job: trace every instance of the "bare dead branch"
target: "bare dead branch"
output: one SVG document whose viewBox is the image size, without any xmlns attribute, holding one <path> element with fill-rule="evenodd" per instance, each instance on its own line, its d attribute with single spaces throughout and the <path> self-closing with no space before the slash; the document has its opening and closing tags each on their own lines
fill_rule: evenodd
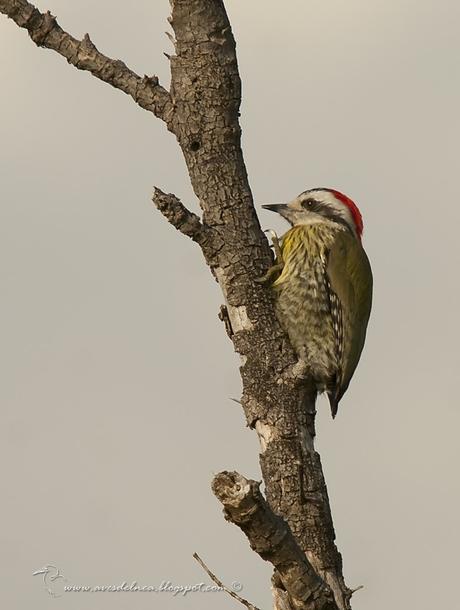
<svg viewBox="0 0 460 610">
<path fill-rule="evenodd" d="M 203 243 L 205 236 L 205 228 L 197 215 L 189 211 L 183 204 L 178 197 L 170 193 L 168 195 L 155 186 L 152 200 L 157 208 L 169 222 L 171 224 L 182 233 L 198 243 Z"/>
<path fill-rule="evenodd" d="M 194 553 L 193 556 L 195 560 L 199 563 L 209 576 L 214 583 L 220 587 L 232 597 L 245 606 L 250 610 L 260 610 L 247 600 L 243 598 L 236 593 L 224 585 L 209 569 L 204 562 L 197 553 Z"/>
<path fill-rule="evenodd" d="M 97 78 L 130 95 L 137 104 L 167 122 L 172 118 L 173 106 L 169 93 L 160 85 L 156 76 L 142 78 L 127 67 L 122 61 L 112 59 L 99 52 L 86 33 L 82 41 L 74 38 L 60 27 L 55 18 L 50 12 L 42 13 L 33 5 L 25 0 L 0 0 L 0 11 L 13 20 L 18 26 L 27 30 L 31 39 L 39 46 L 54 50 L 67 59 L 69 63 L 81 70 L 89 71 Z"/>
<path fill-rule="evenodd" d="M 236 472 L 225 471 L 216 475 L 212 483 L 213 492 L 223 505 L 226 519 L 239 526 L 248 538 L 252 549 L 275 567 L 280 580 L 291 599 L 291 604 L 294 608 L 314 610 L 338 610 L 332 592 L 327 584 L 322 581 L 297 543 L 289 527 L 284 520 L 273 512 L 260 492 L 258 482 L 248 479 Z"/>
</svg>

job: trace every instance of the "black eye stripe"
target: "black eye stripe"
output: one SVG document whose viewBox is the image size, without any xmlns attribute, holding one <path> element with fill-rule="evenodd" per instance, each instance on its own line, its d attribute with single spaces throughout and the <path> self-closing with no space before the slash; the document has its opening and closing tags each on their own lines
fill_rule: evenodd
<svg viewBox="0 0 460 610">
<path fill-rule="evenodd" d="M 331 205 L 314 199 L 315 198 L 309 198 L 304 200 L 301 204 L 304 209 L 315 213 L 320 215 L 332 221 L 342 225 L 349 229 L 351 228 L 348 223 L 344 217 Z"/>
</svg>

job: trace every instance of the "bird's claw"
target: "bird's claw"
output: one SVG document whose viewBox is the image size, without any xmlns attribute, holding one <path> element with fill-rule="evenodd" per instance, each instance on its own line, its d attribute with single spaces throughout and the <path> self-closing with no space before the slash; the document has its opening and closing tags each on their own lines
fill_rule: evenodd
<svg viewBox="0 0 460 610">
<path fill-rule="evenodd" d="M 270 273 L 270 268 L 263 276 L 256 278 L 255 277 L 255 282 L 262 284 L 266 283 L 270 278 L 271 274 Z"/>
<path fill-rule="evenodd" d="M 273 275 L 282 270 L 284 266 L 284 263 L 279 263 L 275 265 L 274 265 L 268 269 L 266 273 L 262 276 L 258 278 L 255 279 L 256 282 L 261 284 L 265 283 L 269 281 Z"/>
<path fill-rule="evenodd" d="M 268 282 L 272 277 L 275 274 L 282 271 L 284 265 L 281 248 L 278 237 L 275 231 L 271 229 L 268 229 L 263 232 L 270 234 L 272 243 L 271 246 L 274 250 L 275 254 L 275 265 L 269 268 L 265 274 L 261 277 L 255 279 L 256 282 L 262 284 Z"/>
<path fill-rule="evenodd" d="M 274 230 L 270 229 L 268 229 L 263 232 L 270 234 L 271 239 L 272 243 L 271 246 L 273 247 L 275 254 L 276 258 L 278 261 L 282 261 L 282 253 L 280 244 L 279 239 L 277 234 Z"/>
</svg>

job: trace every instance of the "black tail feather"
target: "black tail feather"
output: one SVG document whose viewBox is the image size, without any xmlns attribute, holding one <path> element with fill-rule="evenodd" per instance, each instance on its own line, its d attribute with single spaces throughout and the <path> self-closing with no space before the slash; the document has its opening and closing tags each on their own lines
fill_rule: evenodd
<svg viewBox="0 0 460 610">
<path fill-rule="evenodd" d="M 332 393 L 328 393 L 328 397 L 330 405 L 332 417 L 334 419 L 337 415 L 340 398 L 336 392 Z"/>
</svg>

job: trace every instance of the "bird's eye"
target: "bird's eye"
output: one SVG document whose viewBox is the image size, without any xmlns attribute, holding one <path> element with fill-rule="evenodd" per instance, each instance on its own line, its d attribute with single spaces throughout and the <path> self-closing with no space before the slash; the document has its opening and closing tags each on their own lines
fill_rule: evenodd
<svg viewBox="0 0 460 610">
<path fill-rule="evenodd" d="M 303 200 L 302 205 L 305 209 L 307 209 L 312 206 L 315 200 L 313 198 L 310 198 Z"/>
</svg>

